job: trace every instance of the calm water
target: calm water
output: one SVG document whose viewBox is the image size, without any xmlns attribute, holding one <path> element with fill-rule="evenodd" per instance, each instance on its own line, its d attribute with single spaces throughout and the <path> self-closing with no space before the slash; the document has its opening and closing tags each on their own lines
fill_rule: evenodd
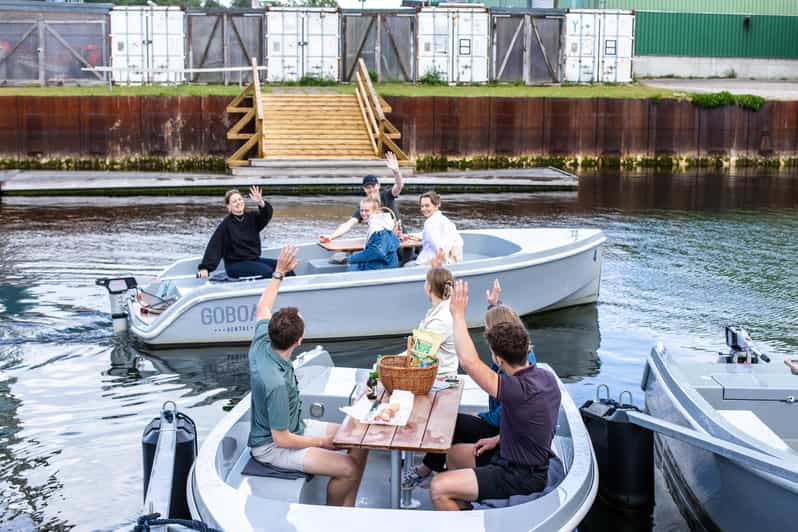
<svg viewBox="0 0 798 532">
<path fill-rule="evenodd" d="M 198 423 L 201 439 L 224 413 L 249 390 L 245 354 L 241 349 L 191 350 L 144 353 L 112 336 L 106 293 L 94 285 L 95 277 L 128 273 L 144 279 L 178 258 L 203 252 L 207 239 L 224 212 L 217 198 L 183 198 L 61 199 L 5 198 L 0 201 L 0 529 L 109 529 L 127 527 L 138 516 L 141 502 L 141 464 L 139 440 L 142 429 L 167 399 L 172 399 Z M 526 320 L 539 358 L 555 367 L 578 404 L 594 396 L 597 383 L 609 383 L 614 395 L 628 388 L 640 404 L 639 382 L 645 356 L 656 340 L 713 350 L 722 346 L 722 327 L 731 322 L 745 324 L 767 351 L 794 354 L 798 349 L 798 286 L 795 282 L 798 226 L 798 181 L 794 178 L 585 178 L 578 193 L 445 197 L 445 211 L 463 228 L 510 226 L 597 227 L 608 235 L 599 304 L 534 316 Z M 356 198 L 271 198 L 276 215 L 263 237 L 267 246 L 305 239 L 330 230 L 349 215 Z M 598 504 L 580 530 L 677 530 L 686 527 L 660 481 L 654 513 L 627 514 Z M 375 353 L 401 349 L 402 339 L 328 344 L 339 364 L 370 365 Z M 409 227 L 419 227 L 421 223 L 410 196 L 399 203 Z M 366 309 L 341 309 L 354 314 Z"/>
</svg>

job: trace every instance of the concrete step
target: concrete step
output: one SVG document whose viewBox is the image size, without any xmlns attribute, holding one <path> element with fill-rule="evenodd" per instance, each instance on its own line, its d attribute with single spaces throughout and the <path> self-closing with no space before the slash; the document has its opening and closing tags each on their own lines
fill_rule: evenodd
<svg viewBox="0 0 798 532">
<path fill-rule="evenodd" d="M 298 161 L 294 159 L 286 160 L 271 157 L 260 159 L 250 159 L 250 165 L 254 167 L 262 167 L 267 168 L 282 167 L 288 165 L 295 166 L 300 163 L 305 167 L 322 168 L 339 168 L 342 162 L 338 159 L 309 159 Z M 366 169 L 382 168 L 387 166 L 383 159 L 373 158 L 365 158 L 363 159 L 352 159 L 348 161 L 348 166 Z"/>
<path fill-rule="evenodd" d="M 339 178 L 343 180 L 339 183 L 359 187 L 363 176 L 369 174 L 375 175 L 381 178 L 387 178 L 385 184 L 391 182 L 392 174 L 385 164 L 384 160 L 376 159 L 359 159 L 345 158 L 318 160 L 310 160 L 298 158 L 284 158 L 280 159 L 255 159 L 250 161 L 257 165 L 246 167 L 235 167 L 231 169 L 232 175 L 238 177 L 261 177 L 265 178 L 276 177 L 302 177 L 311 178 L 318 177 Z M 405 177 L 413 175 L 413 167 L 402 167 L 402 173 Z"/>
</svg>

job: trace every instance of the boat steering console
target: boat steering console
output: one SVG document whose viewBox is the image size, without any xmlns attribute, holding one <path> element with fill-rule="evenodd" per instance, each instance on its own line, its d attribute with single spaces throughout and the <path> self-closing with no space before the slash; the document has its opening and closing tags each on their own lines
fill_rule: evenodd
<svg viewBox="0 0 798 532">
<path fill-rule="evenodd" d="M 760 352 L 752 343 L 750 334 L 740 326 L 726 326 L 725 330 L 726 342 L 730 349 L 728 353 L 719 352 L 720 361 L 732 364 L 757 364 L 760 360 L 768 363 L 772 360 L 765 354 Z"/>
</svg>

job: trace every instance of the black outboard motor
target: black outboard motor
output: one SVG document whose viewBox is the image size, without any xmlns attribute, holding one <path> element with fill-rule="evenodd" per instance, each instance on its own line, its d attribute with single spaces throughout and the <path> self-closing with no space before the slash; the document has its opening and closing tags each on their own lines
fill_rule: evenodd
<svg viewBox="0 0 798 532">
<path fill-rule="evenodd" d="M 111 314 L 115 333 L 120 334 L 124 333 L 128 327 L 127 297 L 128 291 L 137 287 L 137 280 L 133 277 L 126 277 L 122 278 L 102 278 L 96 279 L 95 284 L 106 288 L 109 294 Z"/>
<path fill-rule="evenodd" d="M 596 401 L 587 401 L 580 409 L 580 413 L 591 438 L 599 467 L 599 493 L 611 503 L 627 508 L 635 508 L 652 505 L 654 500 L 654 472 L 653 435 L 651 431 L 632 424 L 623 414 L 624 410 L 641 411 L 631 404 L 632 397 L 630 391 L 623 392 L 617 402 L 609 398 L 609 388 L 602 384 L 597 389 Z M 607 389 L 607 397 L 602 399 L 599 394 L 602 388 Z M 629 395 L 629 403 L 623 403 L 622 399 L 625 394 Z"/>
<path fill-rule="evenodd" d="M 197 454 L 197 445 L 196 424 L 187 416 L 177 411 L 175 403 L 168 400 L 163 406 L 161 415 L 150 422 L 144 430 L 142 437 L 142 446 L 144 485 L 144 510 L 146 514 L 159 513 L 162 518 L 175 518 L 190 519 L 186 490 L 189 473 Z"/>
<path fill-rule="evenodd" d="M 726 343 L 730 350 L 728 353 L 719 353 L 721 360 L 728 363 L 749 364 L 757 364 L 761 360 L 769 364 L 770 359 L 766 354 L 762 353 L 755 347 L 747 330 L 739 326 L 726 326 L 725 331 Z"/>
</svg>

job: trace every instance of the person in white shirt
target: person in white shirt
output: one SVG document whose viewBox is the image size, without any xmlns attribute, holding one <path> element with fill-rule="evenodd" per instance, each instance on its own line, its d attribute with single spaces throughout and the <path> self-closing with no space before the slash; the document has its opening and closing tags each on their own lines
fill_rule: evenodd
<svg viewBox="0 0 798 532">
<path fill-rule="evenodd" d="M 422 213 L 426 218 L 420 240 L 422 249 L 416 260 L 416 264 L 421 265 L 430 264 L 436 256 L 439 250 L 443 251 L 446 264 L 462 262 L 463 241 L 454 224 L 440 211 L 441 198 L 435 191 L 429 191 L 421 195 L 419 199 L 419 206 Z"/>
<path fill-rule="evenodd" d="M 437 378 L 441 379 L 447 377 L 456 376 L 459 363 L 455 349 L 453 333 L 453 321 L 449 306 L 449 300 L 454 284 L 452 272 L 442 267 L 433 267 L 427 272 L 425 284 L 425 292 L 431 303 L 431 307 L 416 329 L 436 332 L 442 336 L 443 340 L 437 353 L 438 361 L 438 369 Z"/>
</svg>

